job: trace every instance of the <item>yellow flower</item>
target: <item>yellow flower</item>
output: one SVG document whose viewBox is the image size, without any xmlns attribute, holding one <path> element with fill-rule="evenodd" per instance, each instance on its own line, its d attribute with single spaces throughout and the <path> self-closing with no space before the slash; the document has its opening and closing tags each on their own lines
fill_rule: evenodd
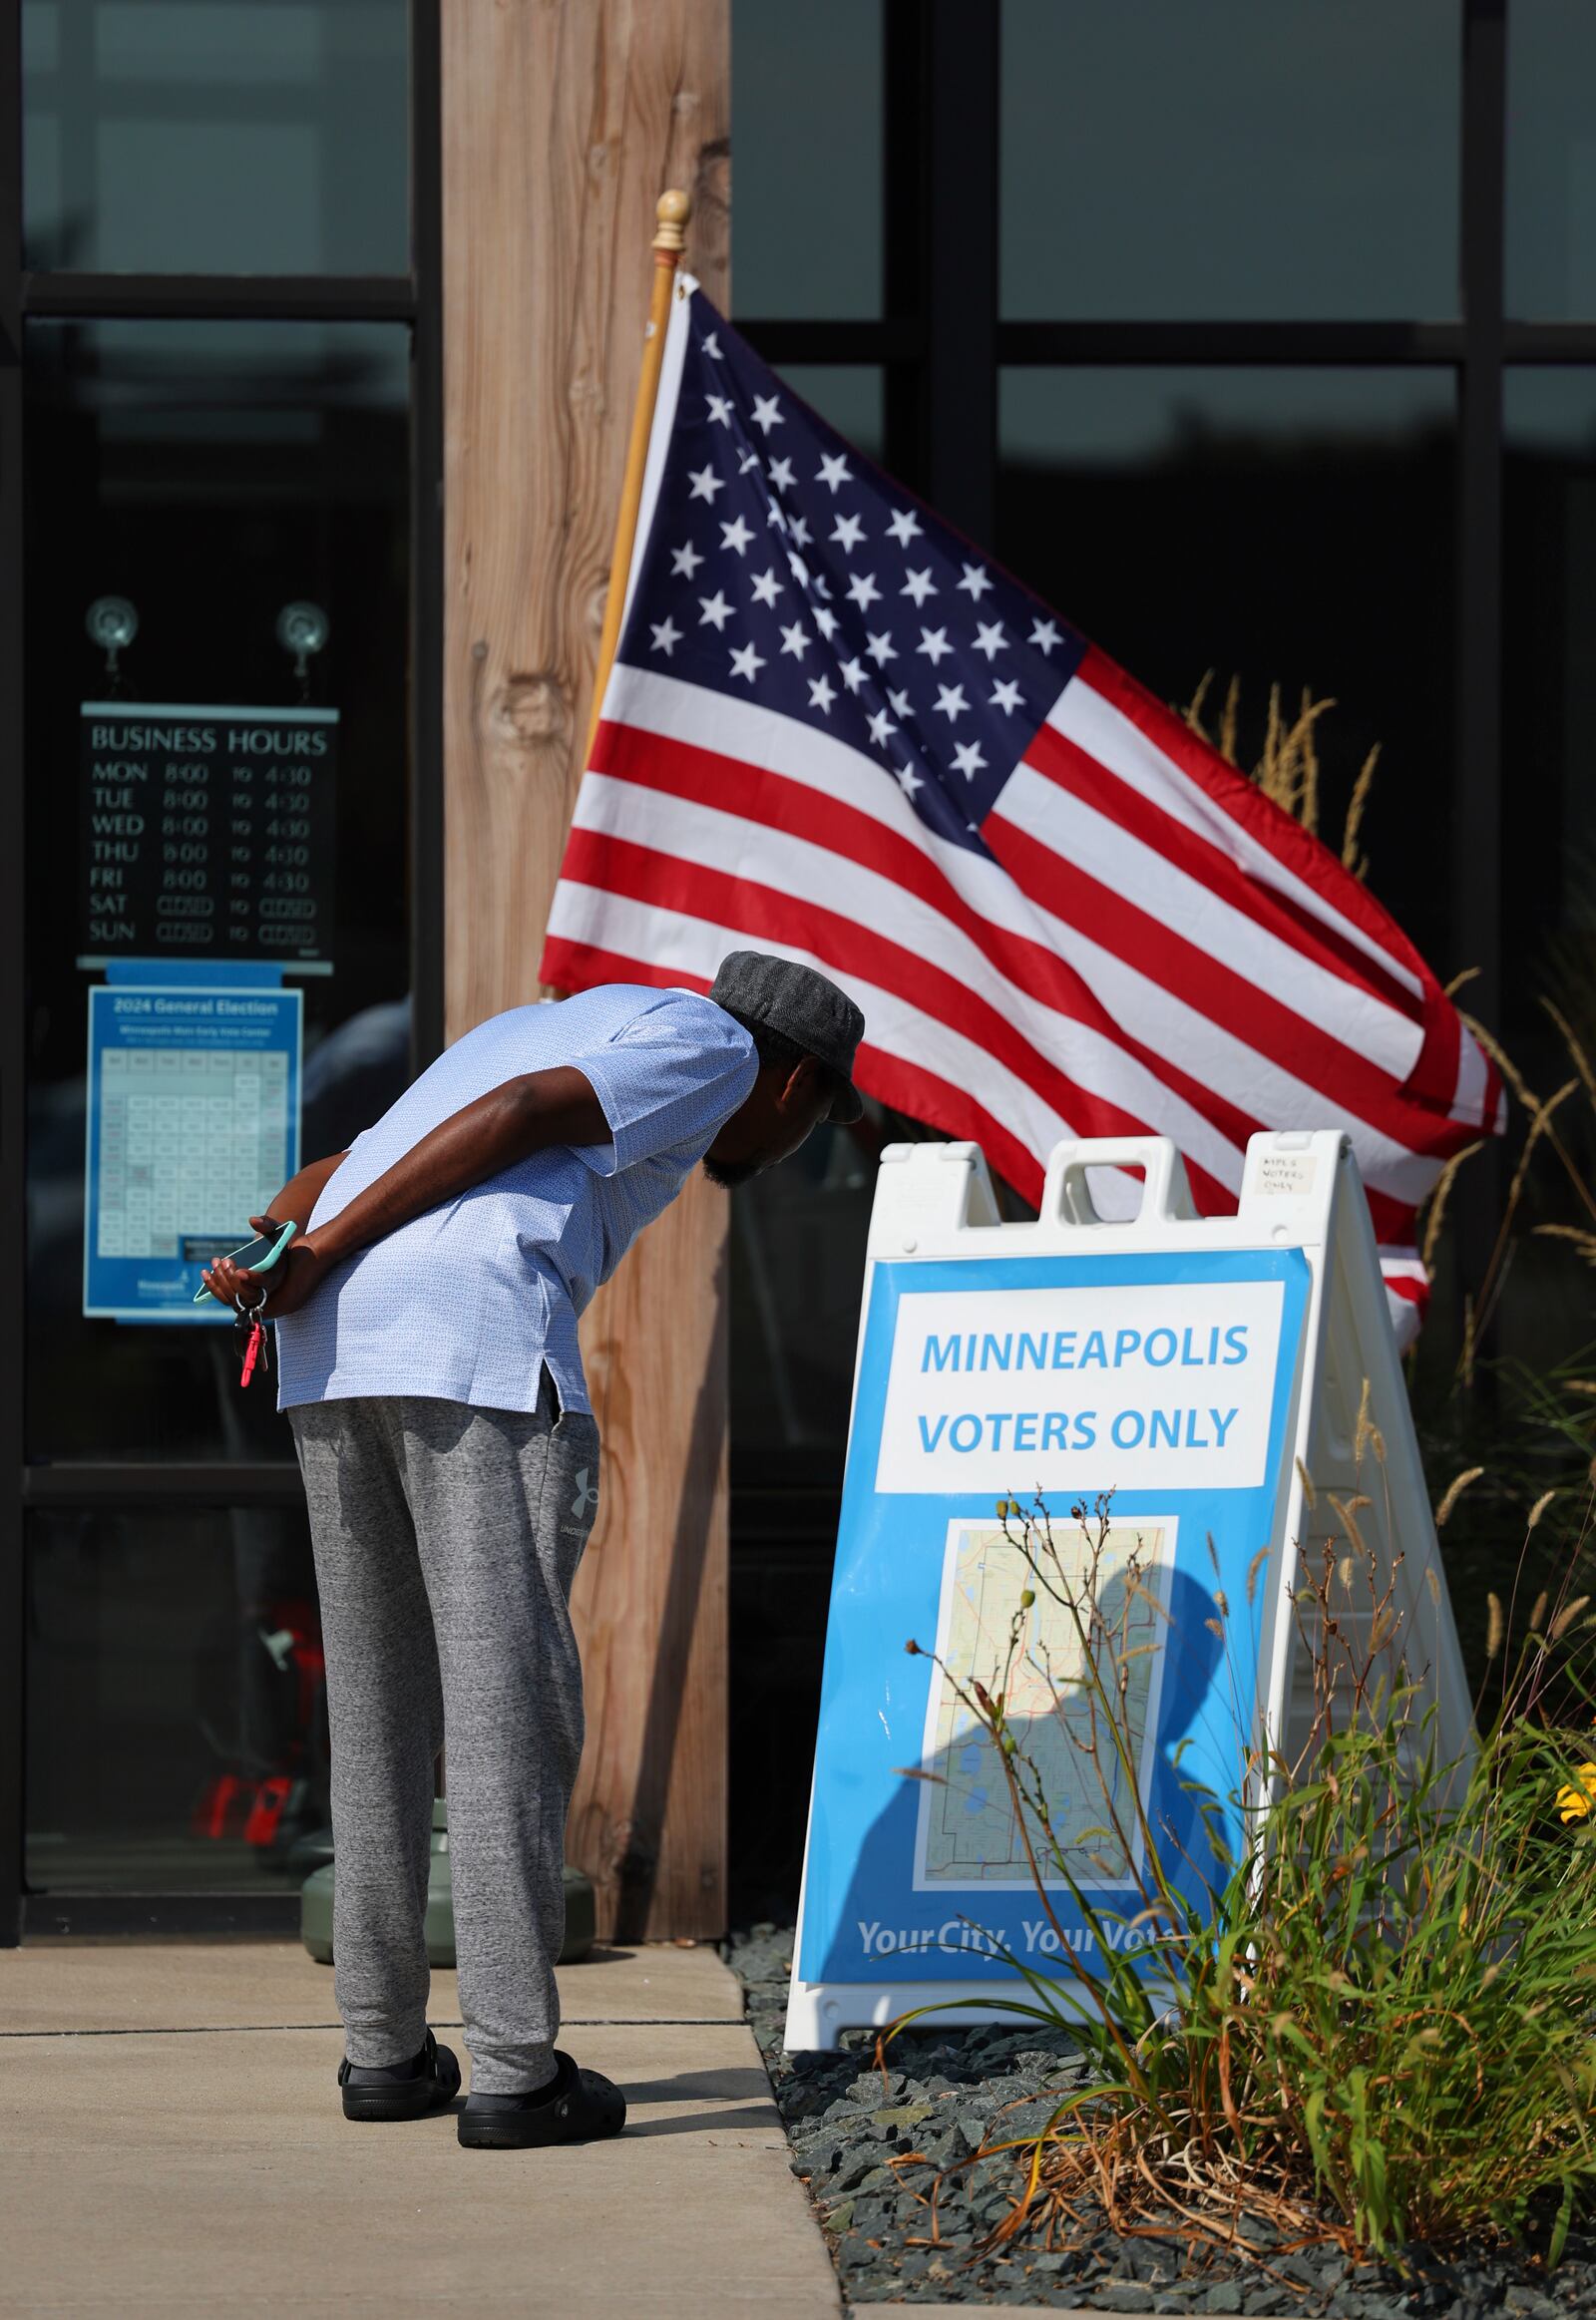
<svg viewBox="0 0 1596 2320">
<path fill-rule="evenodd" d="M 1556 1801 L 1560 1819 L 1565 1823 L 1589 1817 L 1596 1806 L 1596 1764 L 1588 1761 L 1576 1767 L 1576 1785 L 1565 1785 L 1558 1790 Z"/>
</svg>

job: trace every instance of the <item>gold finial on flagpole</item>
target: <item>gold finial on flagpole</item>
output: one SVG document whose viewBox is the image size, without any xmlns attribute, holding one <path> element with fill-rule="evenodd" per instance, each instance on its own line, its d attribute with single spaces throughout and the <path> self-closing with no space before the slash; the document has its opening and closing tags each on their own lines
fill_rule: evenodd
<svg viewBox="0 0 1596 2320">
<path fill-rule="evenodd" d="M 671 292 L 691 210 L 690 196 L 682 190 L 668 190 L 656 202 L 656 230 L 651 244 L 655 268 L 637 392 L 630 433 L 597 664 L 583 770 L 590 761 L 604 692 L 615 651 L 633 548 L 647 450 L 660 374 Z"/>
<path fill-rule="evenodd" d="M 684 229 L 690 215 L 691 204 L 689 194 L 679 190 L 670 190 L 661 195 L 656 204 L 656 231 L 651 245 L 655 252 L 679 255 L 684 246 Z"/>
</svg>

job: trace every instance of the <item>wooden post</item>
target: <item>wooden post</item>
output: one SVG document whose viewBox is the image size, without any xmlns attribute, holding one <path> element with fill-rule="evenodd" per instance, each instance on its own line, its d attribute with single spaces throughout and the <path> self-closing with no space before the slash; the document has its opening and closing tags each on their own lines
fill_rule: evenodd
<svg viewBox="0 0 1596 2320">
<path fill-rule="evenodd" d="M 446 438 L 446 1001 L 451 1038 L 492 1012 L 532 998 L 549 906 L 586 752 L 614 513 L 619 504 L 650 290 L 645 252 L 662 187 L 692 189 L 692 268 L 717 300 L 726 297 L 728 0 L 445 1 L 442 23 Z M 598 1885 L 601 1931 L 626 1938 L 716 1934 L 725 1925 L 726 1582 L 724 1197 L 697 1178 L 632 1251 L 583 1322 L 587 1375 L 605 1444 L 598 1522 L 578 1583 L 576 1610 L 587 1681 L 588 1742 L 566 1849 Z"/>
</svg>

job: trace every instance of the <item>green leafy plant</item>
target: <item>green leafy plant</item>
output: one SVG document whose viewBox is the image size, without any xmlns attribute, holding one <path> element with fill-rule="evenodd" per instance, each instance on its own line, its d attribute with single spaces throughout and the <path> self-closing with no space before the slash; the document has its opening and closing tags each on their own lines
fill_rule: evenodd
<svg viewBox="0 0 1596 2320">
<path fill-rule="evenodd" d="M 1260 2255 L 1320 2239 L 1371 2251 L 1545 2227 L 1554 2260 L 1572 2219 L 1596 2198 L 1596 1825 L 1589 1732 L 1548 1718 L 1548 1700 L 1589 1702 L 1590 1600 L 1566 1581 L 1536 1601 L 1468 1761 L 1439 1761 L 1392 1570 L 1379 1568 L 1359 1537 L 1357 1495 L 1296 1597 L 1313 1683 L 1313 1732 L 1293 1763 L 1255 1736 L 1240 1733 L 1234 1811 L 1198 1794 L 1200 1839 L 1180 1843 L 1148 1817 L 1127 1711 L 1134 1606 L 1149 1595 L 1135 1560 L 1104 1578 L 1109 1504 L 1075 1507 L 1064 1553 L 1044 1502 L 999 1501 L 1005 1537 L 1030 1574 L 994 1667 L 978 1680 L 942 1671 L 997 1751 L 1042 1905 L 1061 1940 L 1055 1966 L 1004 1956 L 1029 1993 L 1002 2010 L 1071 2033 L 1084 2062 L 1041 2131 L 984 2147 L 1009 2150 L 1021 2172 L 1000 2237 L 1024 2228 L 1056 2242 L 1103 2216 L 1122 2234 L 1182 2232 Z M 1135 1863 L 1128 1914 L 1101 1909 L 1057 1835 L 1034 1751 L 1006 1709 L 1021 1660 L 1051 1688 L 1056 1718 L 1105 1797 L 1098 1840 L 1113 1861 Z M 1075 1640 L 1067 1677 L 1034 1650 L 1032 1610 L 1044 1590 Z M 1061 1885 L 1095 1938 L 1081 1953 L 1063 1940 L 1052 1897 Z M 1505 1612 L 1492 1596 L 1490 1656 L 1505 1665 Z M 1213 1628 L 1229 1649 L 1232 1610 L 1216 1586 Z M 1384 1458 L 1378 1434 L 1363 1427 L 1369 1457 Z"/>
</svg>

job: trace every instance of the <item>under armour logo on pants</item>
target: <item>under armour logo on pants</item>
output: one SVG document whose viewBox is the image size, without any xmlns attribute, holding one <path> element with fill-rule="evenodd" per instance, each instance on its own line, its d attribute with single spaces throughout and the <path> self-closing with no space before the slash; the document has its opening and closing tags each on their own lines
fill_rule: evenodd
<svg viewBox="0 0 1596 2320">
<path fill-rule="evenodd" d="M 576 1478 L 576 1493 L 571 1509 L 572 1516 L 579 1519 L 597 1506 L 598 1495 L 597 1484 L 590 1484 L 590 1468 L 584 1467 L 578 1471 Z"/>
</svg>

